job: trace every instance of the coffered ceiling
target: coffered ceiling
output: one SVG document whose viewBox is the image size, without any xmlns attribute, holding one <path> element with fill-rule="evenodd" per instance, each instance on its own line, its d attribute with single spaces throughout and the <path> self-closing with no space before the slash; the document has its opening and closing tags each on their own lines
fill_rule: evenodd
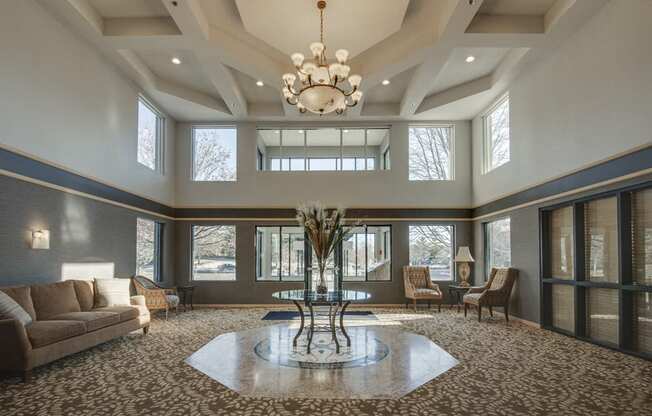
<svg viewBox="0 0 652 416">
<path fill-rule="evenodd" d="M 525 68 L 535 65 L 558 47 L 609 0 L 328 0 L 325 16 L 325 42 L 331 57 L 335 49 L 346 48 L 351 52 L 350 67 L 364 78 L 360 89 L 366 94 L 358 106 L 348 109 L 344 116 L 323 116 L 351 120 L 447 120 L 471 118 L 506 89 L 509 82 Z M 257 120 L 318 120 L 318 116 L 299 114 L 294 107 L 282 102 L 280 75 L 293 69 L 288 54 L 297 51 L 309 55 L 307 46 L 319 38 L 319 20 L 315 0 L 40 0 L 41 4 L 95 47 L 121 69 L 169 114 L 180 121 Z M 182 60 L 178 66 L 171 62 L 173 56 Z M 473 62 L 466 62 L 469 55 L 475 58 Z"/>
</svg>

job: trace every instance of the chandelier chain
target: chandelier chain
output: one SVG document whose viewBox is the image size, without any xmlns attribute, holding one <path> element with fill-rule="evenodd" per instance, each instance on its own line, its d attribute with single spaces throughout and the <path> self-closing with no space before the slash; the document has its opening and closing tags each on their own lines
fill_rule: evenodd
<svg viewBox="0 0 652 416">
<path fill-rule="evenodd" d="M 324 42 L 323 29 L 324 20 L 323 15 L 324 12 L 323 9 L 324 8 L 320 9 L 320 41 L 323 45 Z"/>
</svg>

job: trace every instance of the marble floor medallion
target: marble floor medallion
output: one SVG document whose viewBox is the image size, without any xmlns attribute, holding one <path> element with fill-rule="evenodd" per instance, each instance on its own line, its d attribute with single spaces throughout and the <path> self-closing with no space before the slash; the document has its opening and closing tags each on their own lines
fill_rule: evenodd
<svg viewBox="0 0 652 416">
<path fill-rule="evenodd" d="M 215 338 L 186 359 L 187 364 L 243 396 L 285 398 L 356 398 L 361 399 L 384 398 L 399 398 L 456 366 L 457 360 L 429 339 L 397 328 L 369 325 L 352 326 L 347 330 L 351 338 L 351 347 L 347 347 L 344 338 L 339 339 L 342 344 L 340 354 L 336 353 L 329 333 L 315 333 L 310 354 L 306 353 L 306 336 L 301 336 L 296 347 L 292 347 L 292 340 L 298 329 L 297 324 L 280 324 L 260 328 L 223 334 Z"/>
<path fill-rule="evenodd" d="M 358 367 L 375 364 L 386 357 L 390 351 L 388 346 L 363 327 L 356 327 L 350 328 L 349 333 L 351 340 L 351 346 L 347 348 L 346 339 L 341 336 L 337 337 L 342 347 L 338 354 L 330 333 L 315 333 L 313 338 L 311 351 L 307 354 L 307 337 L 299 337 L 296 347 L 292 345 L 292 339 L 288 332 L 292 331 L 292 337 L 297 332 L 285 327 L 276 327 L 272 337 L 263 339 L 253 348 L 257 356 L 265 360 L 282 366 L 309 369 L 332 369 Z"/>
</svg>

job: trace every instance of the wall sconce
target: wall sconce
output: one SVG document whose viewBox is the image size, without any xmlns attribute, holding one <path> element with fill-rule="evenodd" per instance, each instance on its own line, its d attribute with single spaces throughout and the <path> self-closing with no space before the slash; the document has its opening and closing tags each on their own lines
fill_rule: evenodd
<svg viewBox="0 0 652 416">
<path fill-rule="evenodd" d="M 32 249 L 44 249 L 46 250 L 50 248 L 50 234 L 49 230 L 36 230 L 32 232 Z"/>
</svg>

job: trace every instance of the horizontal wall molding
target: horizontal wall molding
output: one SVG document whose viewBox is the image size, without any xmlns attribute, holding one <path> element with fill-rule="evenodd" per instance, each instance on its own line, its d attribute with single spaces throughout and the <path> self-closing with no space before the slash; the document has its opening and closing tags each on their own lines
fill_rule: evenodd
<svg viewBox="0 0 652 416">
<path fill-rule="evenodd" d="M 427 221 L 475 221 L 517 209 L 652 173 L 652 143 L 612 158 L 534 186 L 474 208 L 351 208 L 347 210 L 347 218 L 354 220 L 383 221 L 408 221 L 412 222 Z M 28 182 L 156 216 L 183 221 L 283 221 L 294 220 L 295 208 L 256 208 L 174 207 L 131 193 L 40 160 L 0 147 L 0 174 Z"/>
<path fill-rule="evenodd" d="M 585 168 L 537 185 L 477 207 L 473 211 L 473 218 L 477 220 L 504 212 L 591 189 L 597 187 L 643 175 L 652 172 L 652 144 L 595 164 Z"/>
<path fill-rule="evenodd" d="M 54 189 L 64 188 L 75 192 L 80 195 L 93 197 L 100 200 L 113 202 L 121 206 L 134 208 L 140 211 L 164 216 L 169 218 L 174 216 L 174 209 L 168 206 L 134 194 L 127 192 L 97 181 L 52 165 L 0 147 L 0 168 L 6 176 L 12 176 L 24 180 L 43 185 L 45 183 L 54 185 Z"/>
<path fill-rule="evenodd" d="M 425 209 L 403 208 L 380 209 L 376 208 L 349 208 L 346 213 L 347 218 L 356 220 L 393 221 L 437 221 L 463 221 L 472 219 L 472 209 Z M 240 221 L 263 220 L 274 221 L 293 220 L 297 214 L 294 208 L 271 208 L 267 209 L 261 208 L 176 208 L 175 213 L 175 219 L 189 221 L 212 220 L 236 220 Z"/>
</svg>

